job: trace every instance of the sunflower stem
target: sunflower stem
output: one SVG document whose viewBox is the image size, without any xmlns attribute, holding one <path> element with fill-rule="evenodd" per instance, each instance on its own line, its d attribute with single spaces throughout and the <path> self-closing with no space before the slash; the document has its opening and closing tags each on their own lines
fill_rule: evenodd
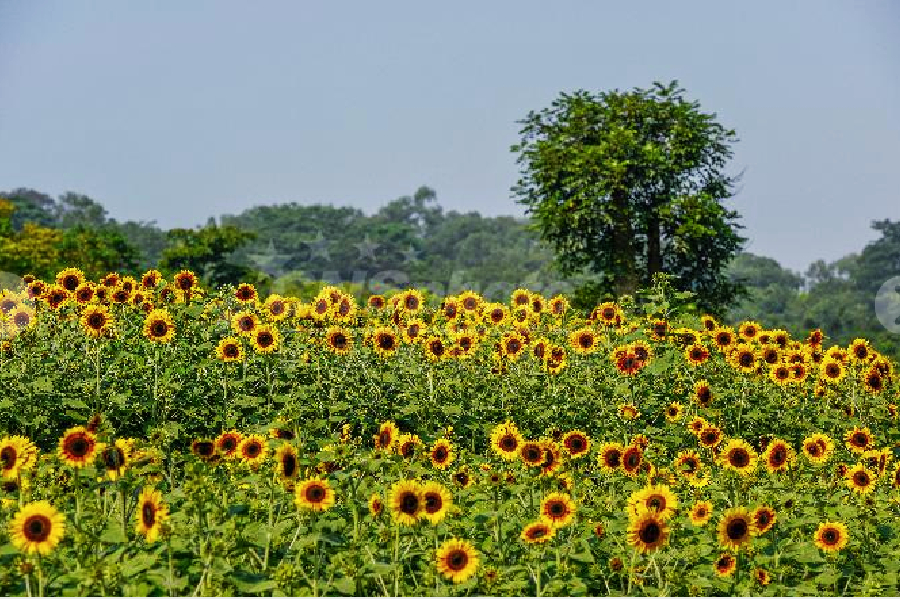
<svg viewBox="0 0 900 600">
<path fill-rule="evenodd" d="M 399 522 L 395 524 L 395 534 L 393 554 L 394 574 L 394 597 L 399 597 L 399 580 L 400 572 L 399 557 L 400 535 L 400 525 Z"/>
<path fill-rule="evenodd" d="M 42 566 L 41 555 L 39 551 L 37 554 L 37 570 L 38 592 L 38 597 L 45 597 L 44 590 L 44 584 Z"/>
<path fill-rule="evenodd" d="M 127 520 L 126 513 L 126 505 L 127 497 L 125 493 L 124 484 L 120 477 L 119 482 L 119 494 L 121 499 L 120 503 L 121 507 L 122 529 L 123 536 L 127 543 L 128 537 Z"/>
<path fill-rule="evenodd" d="M 27 596 L 32 597 L 31 583 L 30 582 L 31 577 L 30 573 L 24 573 L 24 578 Z"/>
</svg>

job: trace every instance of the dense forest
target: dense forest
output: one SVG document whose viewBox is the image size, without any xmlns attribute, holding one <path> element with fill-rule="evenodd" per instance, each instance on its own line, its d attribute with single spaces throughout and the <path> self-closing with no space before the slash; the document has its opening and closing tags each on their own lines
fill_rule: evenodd
<svg viewBox="0 0 900 600">
<path fill-rule="evenodd" d="M 22 188 L 0 193 L 0 261 L 6 279 L 29 272 L 44 278 L 69 265 L 80 265 L 90 277 L 99 277 L 111 270 L 139 272 L 156 266 L 168 271 L 190 267 L 211 283 L 250 281 L 265 290 L 306 296 L 322 281 L 341 283 L 356 293 L 414 286 L 429 288 L 439 295 L 471 288 L 493 299 L 506 298 L 515 287 L 525 287 L 548 294 L 571 293 L 590 278 L 559 276 L 552 252 L 542 244 L 527 218 L 485 217 L 476 212 L 462 213 L 442 209 L 433 190 L 423 186 L 413 194 L 397 198 L 370 215 L 356 208 L 296 203 L 253 207 L 237 215 L 223 215 L 200 228 L 164 230 L 152 222 L 117 221 L 93 198 L 70 192 L 55 199 L 38 191 Z M 831 263 L 816 261 L 803 273 L 791 272 L 772 258 L 741 252 L 726 270 L 731 281 L 745 283 L 748 295 L 731 308 L 728 321 L 757 320 L 764 326 L 782 327 L 799 336 L 818 326 L 837 344 L 863 336 L 873 341 L 880 350 L 900 359 L 900 339 L 881 325 L 874 312 L 875 296 L 885 280 L 900 273 L 900 222 L 885 220 L 872 223 L 879 237 L 859 251 Z"/>
</svg>

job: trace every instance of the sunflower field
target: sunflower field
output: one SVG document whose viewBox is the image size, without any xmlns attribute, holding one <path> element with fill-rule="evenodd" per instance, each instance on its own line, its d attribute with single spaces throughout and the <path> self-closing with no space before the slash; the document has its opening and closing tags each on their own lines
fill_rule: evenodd
<svg viewBox="0 0 900 600">
<path fill-rule="evenodd" d="M 48 282 L 26 276 L 22 288 L 0 292 L 0 592 L 10 595 L 892 595 L 900 594 L 900 459 L 895 366 L 862 338 L 842 348 L 817 329 L 801 340 L 751 321 L 732 326 L 679 310 L 678 296 L 659 283 L 640 304 L 627 297 L 579 315 L 566 300 L 517 289 L 507 303 L 491 302 L 470 291 L 439 299 L 417 289 L 359 299 L 328 286 L 308 301 L 275 295 L 262 298 L 250 284 L 205 290 L 188 270 L 166 277 L 153 270 L 138 278 L 110 274 L 94 283 L 72 267 Z"/>
</svg>

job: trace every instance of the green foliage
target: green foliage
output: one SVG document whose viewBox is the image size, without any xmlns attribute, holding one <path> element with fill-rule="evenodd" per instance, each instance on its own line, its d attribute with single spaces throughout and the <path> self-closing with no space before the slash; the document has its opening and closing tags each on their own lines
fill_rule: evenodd
<svg viewBox="0 0 900 600">
<path fill-rule="evenodd" d="M 159 267 L 170 271 L 191 270 L 209 284 L 219 285 L 244 281 L 253 281 L 257 279 L 252 269 L 230 261 L 231 254 L 248 242 L 256 238 L 256 234 L 231 225 L 218 226 L 212 219 L 206 226 L 196 230 L 188 229 L 173 229 L 168 232 L 169 246 L 163 250 Z"/>
<path fill-rule="evenodd" d="M 688 102 L 676 82 L 646 90 L 601 92 L 598 96 L 582 90 L 569 94 L 563 92 L 550 108 L 528 114 L 522 122 L 521 143 L 511 148 L 518 156 L 522 177 L 513 189 L 520 203 L 528 207 L 543 238 L 553 247 L 564 273 L 571 274 L 586 268 L 602 277 L 598 290 L 621 296 L 649 284 L 655 272 L 671 273 L 679 289 L 694 291 L 702 308 L 718 313 L 740 294 L 740 287 L 727 279 L 722 271 L 745 240 L 737 234 L 737 213 L 721 205 L 732 193 L 734 179 L 723 172 L 735 134 L 714 121 L 715 114 L 701 113 L 697 102 Z"/>
<path fill-rule="evenodd" d="M 733 323 L 750 318 L 763 324 L 778 323 L 797 337 L 814 328 L 821 328 L 833 343 L 846 344 L 858 337 L 868 338 L 885 353 L 900 360 L 900 340 L 897 335 L 887 331 L 876 317 L 874 303 L 877 292 L 885 281 L 900 274 L 900 222 L 875 221 L 872 228 L 881 233 L 881 237 L 867 245 L 860 253 L 849 255 L 831 263 L 819 260 L 811 264 L 803 277 L 784 269 L 774 260 L 743 252 L 729 265 L 728 274 L 733 280 L 746 283 L 750 296 L 730 309 L 729 318 Z"/>
</svg>

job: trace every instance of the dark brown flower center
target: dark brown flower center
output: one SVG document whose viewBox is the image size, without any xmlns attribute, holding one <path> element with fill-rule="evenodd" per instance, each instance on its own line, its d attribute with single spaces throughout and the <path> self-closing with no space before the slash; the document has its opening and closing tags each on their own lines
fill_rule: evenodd
<svg viewBox="0 0 900 600">
<path fill-rule="evenodd" d="M 400 500 L 400 512 L 410 515 L 413 515 L 417 513 L 419 509 L 420 500 L 416 494 L 409 492 L 404 492 Z"/>
<path fill-rule="evenodd" d="M 37 543 L 45 541 L 50 535 L 52 525 L 50 519 L 43 515 L 33 515 L 27 518 L 23 526 L 23 533 L 28 541 Z"/>
<path fill-rule="evenodd" d="M 639 532 L 639 537 L 642 542 L 649 545 L 655 543 L 660 539 L 662 532 L 661 527 L 656 522 L 651 522 L 644 525 Z"/>
<path fill-rule="evenodd" d="M 306 491 L 306 499 L 310 502 L 315 504 L 323 501 L 326 496 L 326 491 L 323 486 L 317 484 L 313 484 L 308 487 Z"/>
<path fill-rule="evenodd" d="M 425 511 L 430 514 L 433 514 L 440 511 L 442 507 L 443 503 L 440 494 L 431 492 L 425 494 Z"/>
<path fill-rule="evenodd" d="M 460 571 L 465 568 L 469 561 L 467 553 L 461 550 L 454 550 L 447 556 L 446 563 L 449 568 L 454 571 Z"/>
<path fill-rule="evenodd" d="M 731 465 L 738 468 L 742 468 L 748 466 L 750 461 L 750 457 L 748 452 L 741 448 L 736 448 L 731 451 L 729 455 L 729 460 Z"/>
<path fill-rule="evenodd" d="M 142 522 L 145 527 L 150 528 L 156 523 L 156 507 L 151 501 L 145 501 L 141 508 L 141 514 Z"/>
<path fill-rule="evenodd" d="M 749 531 L 748 523 L 742 518 L 734 519 L 729 522 L 726 527 L 726 533 L 729 539 L 733 541 L 739 541 L 745 538 Z"/>
</svg>

